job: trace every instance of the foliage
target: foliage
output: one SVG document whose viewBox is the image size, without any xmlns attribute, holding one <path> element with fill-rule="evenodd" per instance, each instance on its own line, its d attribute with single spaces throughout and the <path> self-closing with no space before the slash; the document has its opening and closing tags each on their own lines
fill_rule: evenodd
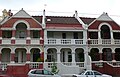
<svg viewBox="0 0 120 77">
<path fill-rule="evenodd" d="M 51 72 L 55 74 L 57 74 L 59 71 L 55 62 L 54 60 L 53 65 L 51 69 Z"/>
</svg>

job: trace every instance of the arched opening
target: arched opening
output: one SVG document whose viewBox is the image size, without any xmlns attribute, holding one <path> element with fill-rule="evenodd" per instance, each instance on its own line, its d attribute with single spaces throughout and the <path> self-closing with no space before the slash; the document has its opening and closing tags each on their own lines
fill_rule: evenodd
<svg viewBox="0 0 120 77">
<path fill-rule="evenodd" d="M 116 48 L 115 51 L 115 59 L 116 61 L 120 61 L 120 48 Z"/>
<path fill-rule="evenodd" d="M 17 63 L 26 62 L 26 51 L 27 53 L 26 49 L 22 48 L 17 48 L 15 51 L 15 62 Z"/>
<path fill-rule="evenodd" d="M 63 48 L 62 50 L 61 48 L 61 62 L 72 62 L 72 54 L 71 51 L 72 53 L 71 49 L 67 48 Z"/>
<path fill-rule="evenodd" d="M 77 48 L 75 51 L 75 61 L 78 62 L 84 62 L 84 50 L 81 48 Z"/>
<path fill-rule="evenodd" d="M 106 25 L 102 25 L 101 28 L 101 38 L 104 39 L 110 39 L 111 37 L 110 32 L 110 28 Z"/>
<path fill-rule="evenodd" d="M 32 48 L 34 49 L 31 49 L 30 53 L 31 51 L 31 61 L 34 62 L 40 62 L 40 49 L 36 48 Z"/>
<path fill-rule="evenodd" d="M 97 48 L 92 48 L 89 54 L 91 57 L 92 61 L 99 61 L 100 60 L 99 51 Z"/>
<path fill-rule="evenodd" d="M 10 58 L 11 60 L 10 55 L 11 50 L 9 48 L 5 48 L 1 50 L 2 53 L 1 62 L 10 62 Z"/>
<path fill-rule="evenodd" d="M 50 62 L 57 61 L 57 52 L 56 54 L 57 50 L 53 48 L 51 48 L 47 50 L 47 61 Z"/>
<path fill-rule="evenodd" d="M 103 48 L 102 52 L 103 50 L 103 55 L 102 53 L 103 57 L 102 55 L 104 61 L 112 61 L 112 50 L 109 48 Z"/>
<path fill-rule="evenodd" d="M 27 36 L 27 25 L 24 23 L 18 23 L 16 26 L 16 38 L 26 38 Z"/>
</svg>

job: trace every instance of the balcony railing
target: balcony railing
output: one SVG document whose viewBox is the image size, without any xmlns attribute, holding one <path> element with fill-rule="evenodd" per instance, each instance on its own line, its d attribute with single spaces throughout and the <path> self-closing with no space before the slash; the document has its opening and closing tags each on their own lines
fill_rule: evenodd
<svg viewBox="0 0 120 77">
<path fill-rule="evenodd" d="M 46 45 L 85 45 L 86 43 L 84 39 L 46 39 L 48 40 L 44 40 Z M 90 39 L 88 40 L 90 45 L 114 45 L 112 44 L 116 45 L 120 45 L 120 39 Z"/>
<path fill-rule="evenodd" d="M 29 38 L 31 39 L 23 38 L 17 38 L 13 39 L 9 38 L 2 38 L 1 40 L 1 44 L 5 45 L 3 44 L 7 45 L 5 44 L 9 45 L 13 44 L 13 40 L 15 45 L 16 43 L 16 45 L 19 44 L 20 46 L 20 44 L 24 45 L 28 44 L 36 45 L 40 45 L 41 43 L 40 44 L 41 39 L 39 38 Z M 29 43 L 28 42 L 29 40 Z"/>
<path fill-rule="evenodd" d="M 45 44 L 52 45 L 57 45 L 55 44 L 60 45 L 66 45 L 75 44 L 73 45 L 77 44 L 75 45 L 79 44 L 83 45 L 83 39 L 47 39 L 46 41 L 45 39 Z"/>
</svg>

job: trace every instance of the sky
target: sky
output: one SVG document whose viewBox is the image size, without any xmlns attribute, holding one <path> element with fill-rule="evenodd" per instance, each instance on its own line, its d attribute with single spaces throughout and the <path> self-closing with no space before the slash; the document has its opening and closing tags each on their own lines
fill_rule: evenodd
<svg viewBox="0 0 120 77">
<path fill-rule="evenodd" d="M 7 10 L 11 9 L 14 15 L 16 13 L 23 8 L 28 14 L 36 16 L 41 15 L 42 15 L 42 12 L 44 8 L 46 11 L 46 15 L 57 16 L 57 15 L 62 16 L 73 16 L 73 15 L 76 9 L 77 11 L 79 16 L 82 17 L 96 17 L 94 18 L 98 17 L 104 12 L 108 13 L 108 14 L 113 20 L 119 24 L 120 24 L 120 0 L 0 0 L 0 16 L 2 16 L 2 12 L 5 8 Z"/>
</svg>

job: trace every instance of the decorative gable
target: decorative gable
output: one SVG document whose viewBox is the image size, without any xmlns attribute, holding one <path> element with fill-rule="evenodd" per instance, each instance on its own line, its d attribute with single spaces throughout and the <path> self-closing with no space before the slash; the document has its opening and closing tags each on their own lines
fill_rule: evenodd
<svg viewBox="0 0 120 77">
<path fill-rule="evenodd" d="M 31 18 L 31 17 L 28 13 L 23 10 L 23 7 L 21 10 L 17 12 L 14 16 L 11 17 L 15 17 L 24 18 Z"/>
<path fill-rule="evenodd" d="M 106 21 L 113 21 L 108 15 L 107 13 L 103 12 L 104 13 L 95 20 Z"/>
</svg>

